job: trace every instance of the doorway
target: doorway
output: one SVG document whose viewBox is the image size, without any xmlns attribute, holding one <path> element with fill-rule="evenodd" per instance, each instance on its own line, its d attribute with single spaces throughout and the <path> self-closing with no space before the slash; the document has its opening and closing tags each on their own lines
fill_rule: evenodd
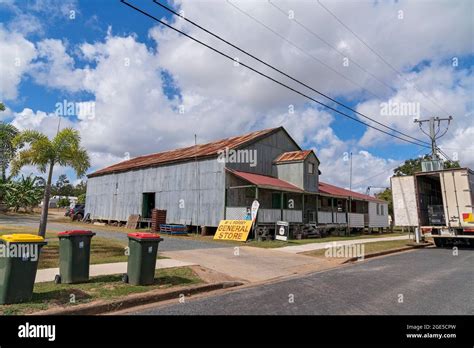
<svg viewBox="0 0 474 348">
<path fill-rule="evenodd" d="M 142 218 L 151 218 L 152 213 L 152 209 L 156 208 L 155 207 L 155 194 L 156 193 L 153 192 L 149 193 L 143 193 L 142 196 Z"/>
</svg>

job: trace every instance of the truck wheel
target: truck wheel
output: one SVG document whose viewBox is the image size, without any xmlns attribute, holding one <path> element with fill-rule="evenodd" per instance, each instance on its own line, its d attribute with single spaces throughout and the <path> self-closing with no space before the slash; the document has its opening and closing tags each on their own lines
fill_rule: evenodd
<svg viewBox="0 0 474 348">
<path fill-rule="evenodd" d="M 434 238 L 434 242 L 437 248 L 438 247 L 444 247 L 445 243 L 443 239 L 444 238 Z"/>
</svg>

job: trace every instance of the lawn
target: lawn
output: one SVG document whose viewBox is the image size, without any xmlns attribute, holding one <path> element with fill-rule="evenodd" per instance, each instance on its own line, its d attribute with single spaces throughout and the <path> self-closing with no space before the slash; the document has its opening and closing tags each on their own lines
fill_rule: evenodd
<svg viewBox="0 0 474 348">
<path fill-rule="evenodd" d="M 18 315 L 32 313 L 54 307 L 67 307 L 85 303 L 97 300 L 107 300 L 125 296 L 131 294 L 144 292 L 157 289 L 165 289 L 178 286 L 199 284 L 203 282 L 198 276 L 190 267 L 182 267 L 178 268 L 173 268 L 156 270 L 154 284 L 147 286 L 139 286 L 127 284 L 122 282 L 122 275 L 112 275 L 92 277 L 89 282 L 81 284 L 56 284 L 52 282 L 39 283 L 35 284 L 32 301 L 18 304 L 0 305 L 0 314 L 5 315 Z"/>
<path fill-rule="evenodd" d="M 186 236 L 176 236 L 164 235 L 168 238 L 190 239 L 198 241 L 221 243 L 264 248 L 277 248 L 287 246 L 299 245 L 311 243 L 323 243 L 336 241 L 351 240 L 375 238 L 388 237 L 407 235 L 407 233 L 398 232 L 380 234 L 376 233 L 372 234 L 360 234 L 348 236 L 332 236 L 323 238 L 319 238 L 296 240 L 291 240 L 287 242 L 274 240 L 270 241 L 249 241 L 245 243 L 235 241 L 219 240 L 213 240 L 213 236 L 202 236 L 199 234 L 191 233 Z M 94 229 L 114 232 L 129 233 L 131 230 L 124 227 L 104 226 L 98 226 L 64 219 L 64 222 L 76 226 L 80 226 L 85 229 Z"/>
<path fill-rule="evenodd" d="M 97 264 L 121 262 L 125 262 L 129 259 L 125 254 L 126 243 L 120 241 L 94 236 L 91 245 L 91 253 L 90 264 Z M 48 232 L 46 235 L 46 239 L 48 243 L 41 251 L 40 255 L 38 269 L 53 268 L 59 267 L 59 241 L 57 237 L 57 233 Z M 37 234 L 37 230 L 33 228 L 4 225 L 0 225 L 0 234 L 25 233 Z M 158 256 L 157 258 L 161 259 L 165 257 Z"/>
<path fill-rule="evenodd" d="M 290 240 L 287 242 L 275 240 L 257 242 L 259 241 L 250 241 L 244 244 L 247 246 L 251 246 L 263 248 L 277 248 L 281 247 L 290 246 L 302 245 L 312 243 L 322 243 L 342 241 L 351 240 L 366 239 L 386 237 L 392 237 L 406 235 L 406 233 L 386 233 L 382 234 L 361 234 L 349 236 L 331 236 L 323 238 L 306 239 L 298 240 Z"/>
<path fill-rule="evenodd" d="M 367 255 L 373 253 L 406 247 L 409 242 L 408 240 L 396 240 L 392 241 L 384 241 L 380 242 L 364 243 L 364 255 Z M 325 257 L 326 249 L 318 250 L 302 253 L 305 255 L 317 257 Z"/>
</svg>

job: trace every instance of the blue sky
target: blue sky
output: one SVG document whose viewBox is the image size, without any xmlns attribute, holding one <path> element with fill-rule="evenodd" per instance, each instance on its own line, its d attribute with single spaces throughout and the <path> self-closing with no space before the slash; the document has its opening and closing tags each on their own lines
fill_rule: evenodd
<svg viewBox="0 0 474 348">
<path fill-rule="evenodd" d="M 73 114 L 61 124 L 79 129 L 92 158 L 92 171 L 134 156 L 192 144 L 196 132 L 201 143 L 258 129 L 284 125 L 303 147 L 314 148 L 321 160 L 324 180 L 344 186 L 348 183 L 348 167 L 344 153 L 353 152 L 355 164 L 354 182 L 360 182 L 359 190 L 370 184 L 380 186 L 387 185 L 391 170 L 402 160 L 425 152 L 419 147 L 387 137 L 295 95 L 242 68 L 236 69 L 222 58 L 163 27 L 115 0 L 86 0 L 74 1 L 38 0 L 24 1 L 2 0 L 0 4 L 0 47 L 12 53 L 5 57 L 1 96 L 8 109 L 1 117 L 21 128 L 36 128 L 52 135 L 58 120 L 54 114 L 57 102 L 94 103 L 96 116 L 90 119 Z M 440 117 L 445 109 L 456 118 L 440 144 L 450 156 L 459 158 L 466 167 L 474 164 L 470 140 L 474 132 L 472 109 L 474 49 L 472 45 L 473 27 L 469 20 L 473 7 L 469 1 L 433 1 L 414 4 L 406 1 L 376 3 L 365 1 L 347 3 L 324 1 L 325 5 L 403 74 L 401 78 L 321 8 L 302 0 L 291 2 L 275 1 L 278 6 L 293 11 L 297 19 L 355 61 L 394 89 L 389 90 L 350 63 L 348 67 L 341 65 L 337 54 L 293 23 L 278 15 L 267 2 L 232 1 L 239 7 L 275 30 L 304 51 L 299 51 L 224 2 L 202 1 L 178 1 L 169 5 L 184 12 L 186 16 L 345 104 L 394 128 L 426 141 L 413 122 L 413 115 L 382 115 L 380 106 L 390 100 L 396 103 L 417 103 Z M 267 72 L 263 67 L 209 37 L 149 1 L 130 0 L 133 4 L 214 45 Z M 315 56 L 365 88 L 355 87 L 308 56 Z M 272 76 L 313 96 L 311 92 L 269 71 Z M 368 173 L 383 173 L 369 183 L 364 181 Z M 58 168 L 55 177 L 64 172 L 76 180 L 71 170 Z M 11 63 L 16 57 L 26 64 L 15 68 Z M 132 62 L 128 71 L 121 66 L 123 59 Z M 294 106 L 295 114 L 288 114 L 288 105 Z M 422 110 L 420 117 L 431 116 L 430 112 Z M 178 114 L 179 106 L 184 106 L 185 115 Z M 372 97 L 364 89 L 374 93 L 381 98 Z M 314 96 L 319 100 L 330 103 L 319 96 Z M 338 108 L 356 117 L 355 113 Z"/>
</svg>

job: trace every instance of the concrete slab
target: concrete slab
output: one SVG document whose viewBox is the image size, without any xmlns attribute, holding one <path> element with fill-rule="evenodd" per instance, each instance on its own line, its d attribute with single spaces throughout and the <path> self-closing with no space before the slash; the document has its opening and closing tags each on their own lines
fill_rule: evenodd
<svg viewBox="0 0 474 348">
<path fill-rule="evenodd" d="M 191 250 L 173 251 L 163 252 L 162 255 L 186 262 L 196 263 L 202 266 L 227 275 L 235 279 L 250 282 L 260 282 L 287 276 L 335 267 L 341 263 L 341 259 L 326 259 L 288 253 L 283 252 L 273 249 L 266 249 L 242 246 L 240 247 L 229 247 L 209 249 Z"/>
<path fill-rule="evenodd" d="M 286 253 L 296 254 L 310 251 L 326 249 L 329 246 L 339 246 L 355 244 L 368 243 L 399 240 L 409 239 L 408 234 L 403 236 L 384 237 L 376 238 L 369 238 L 353 240 L 342 241 L 334 242 L 329 242 L 311 243 L 294 246 L 289 246 L 276 249 L 281 252 Z"/>
<path fill-rule="evenodd" d="M 110 275 L 115 274 L 122 274 L 127 272 L 127 262 L 120 262 L 116 263 L 113 263 L 90 265 L 90 276 Z M 177 267 L 191 266 L 196 265 L 195 263 L 176 260 L 170 259 L 159 259 L 156 263 L 156 269 L 172 268 Z M 55 276 L 59 273 L 59 268 L 50 268 L 48 269 L 42 269 L 38 270 L 36 276 L 35 283 L 54 281 Z"/>
</svg>

